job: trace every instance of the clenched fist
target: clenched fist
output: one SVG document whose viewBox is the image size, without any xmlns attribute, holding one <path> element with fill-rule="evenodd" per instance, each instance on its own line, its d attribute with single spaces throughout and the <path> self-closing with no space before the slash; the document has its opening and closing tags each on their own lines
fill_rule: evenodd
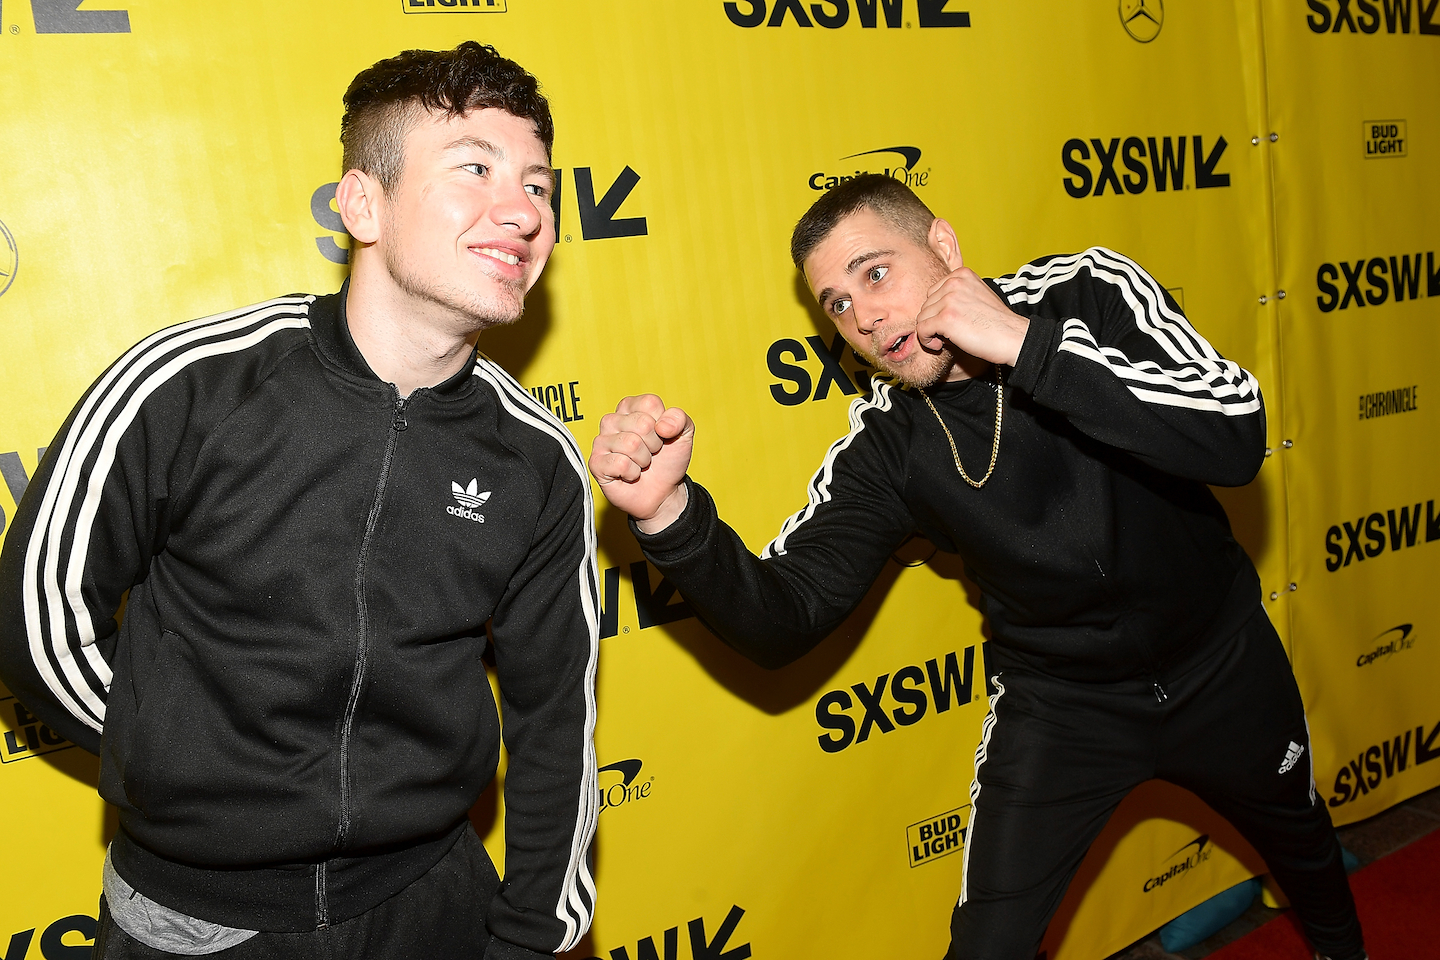
<svg viewBox="0 0 1440 960">
<path fill-rule="evenodd" d="M 681 408 L 667 408 L 656 395 L 628 396 L 619 403 L 615 413 L 604 415 L 587 464 L 608 502 L 633 517 L 641 531 L 652 534 L 664 529 L 680 515 L 689 499 L 683 482 L 691 457 L 695 425 Z"/>
</svg>

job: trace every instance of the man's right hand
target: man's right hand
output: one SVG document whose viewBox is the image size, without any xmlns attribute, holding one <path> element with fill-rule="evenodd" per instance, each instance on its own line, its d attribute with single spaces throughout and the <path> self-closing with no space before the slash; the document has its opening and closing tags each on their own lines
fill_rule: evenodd
<svg viewBox="0 0 1440 960">
<path fill-rule="evenodd" d="M 609 503 L 633 517 L 642 533 L 653 534 L 665 529 L 681 514 L 689 498 L 683 481 L 691 459 L 695 424 L 680 408 L 667 408 L 658 396 L 646 395 L 622 399 L 615 413 L 602 417 L 600 432 L 593 444 L 588 466 Z"/>
</svg>

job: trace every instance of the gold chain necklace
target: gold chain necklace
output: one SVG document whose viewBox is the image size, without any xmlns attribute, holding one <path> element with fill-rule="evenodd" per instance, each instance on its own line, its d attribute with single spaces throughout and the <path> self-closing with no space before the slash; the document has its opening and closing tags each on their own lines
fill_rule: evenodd
<svg viewBox="0 0 1440 960">
<path fill-rule="evenodd" d="M 995 427 L 989 466 L 984 476 L 978 481 L 972 479 L 966 472 L 958 455 L 958 451 L 952 435 L 936 407 L 922 388 L 916 387 L 940 424 L 948 442 L 955 465 L 960 475 L 968 484 L 977 489 L 981 488 L 990 478 L 993 473 L 998 456 L 1003 416 L 1003 379 L 999 365 L 994 365 L 996 397 Z"/>
</svg>

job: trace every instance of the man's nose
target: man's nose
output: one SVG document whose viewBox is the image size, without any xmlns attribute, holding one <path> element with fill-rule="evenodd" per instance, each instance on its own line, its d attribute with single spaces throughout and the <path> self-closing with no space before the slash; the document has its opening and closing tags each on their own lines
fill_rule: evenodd
<svg viewBox="0 0 1440 960">
<path fill-rule="evenodd" d="M 491 212 L 492 219 L 498 224 L 509 226 L 515 229 L 519 236 L 527 238 L 532 237 L 541 226 L 542 218 L 540 212 L 535 205 L 535 198 L 524 189 L 523 185 L 518 185 L 513 188 L 507 188 L 497 198 Z"/>
</svg>

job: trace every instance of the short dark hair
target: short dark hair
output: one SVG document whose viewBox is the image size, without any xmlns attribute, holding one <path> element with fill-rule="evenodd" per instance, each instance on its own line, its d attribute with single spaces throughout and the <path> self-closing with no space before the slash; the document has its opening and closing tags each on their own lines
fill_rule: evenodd
<svg viewBox="0 0 1440 960">
<path fill-rule="evenodd" d="M 553 147 L 554 127 L 547 99 L 540 93 L 538 80 L 518 64 L 499 55 L 493 47 L 472 40 L 463 42 L 453 50 L 408 50 L 366 68 L 353 79 L 344 96 L 345 111 L 340 125 L 344 170 L 359 169 L 375 177 L 388 195 L 399 182 L 403 167 L 405 138 L 424 110 L 455 117 L 488 107 L 503 109 L 517 117 L 531 120 L 549 158 Z"/>
<path fill-rule="evenodd" d="M 923 247 L 927 244 L 930 226 L 936 218 L 926 204 L 903 183 L 887 175 L 866 173 L 844 181 L 824 193 L 798 221 L 792 234 L 791 253 L 796 267 L 803 270 L 805 260 L 842 220 L 863 209 L 870 209 Z"/>
</svg>

